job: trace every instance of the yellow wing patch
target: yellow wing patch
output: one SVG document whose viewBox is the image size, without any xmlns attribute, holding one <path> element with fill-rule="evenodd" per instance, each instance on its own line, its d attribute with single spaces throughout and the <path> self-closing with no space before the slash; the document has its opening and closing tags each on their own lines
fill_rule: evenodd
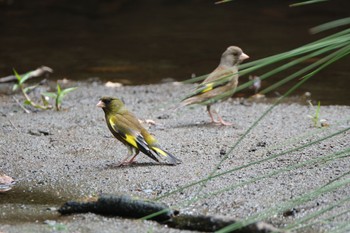
<svg viewBox="0 0 350 233">
<path fill-rule="evenodd" d="M 160 154 L 164 156 L 167 156 L 167 153 L 160 149 L 156 147 L 153 147 L 151 148 Z"/>
<path fill-rule="evenodd" d="M 136 141 L 136 137 L 132 135 L 126 134 L 122 134 L 119 132 L 118 132 L 121 137 L 125 139 L 124 140 L 134 147 L 137 148 L 138 148 L 137 142 Z M 115 129 L 115 124 L 112 119 L 112 117 L 109 121 L 113 129 Z"/>
<path fill-rule="evenodd" d="M 136 142 L 136 138 L 135 137 L 131 135 L 125 134 L 125 140 L 130 144 L 136 148 L 138 148 L 138 146 Z"/>
<path fill-rule="evenodd" d="M 200 92 L 203 93 L 207 92 L 213 89 L 213 83 L 209 83 L 211 84 L 207 84 L 206 83 L 205 88 Z"/>
</svg>

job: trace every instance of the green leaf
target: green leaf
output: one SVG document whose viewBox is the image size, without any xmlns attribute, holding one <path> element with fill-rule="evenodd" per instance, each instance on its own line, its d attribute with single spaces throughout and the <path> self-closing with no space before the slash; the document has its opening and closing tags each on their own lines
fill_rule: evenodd
<svg viewBox="0 0 350 233">
<path fill-rule="evenodd" d="M 57 91 L 58 97 L 61 93 L 61 88 L 59 84 L 57 82 Z"/>
<path fill-rule="evenodd" d="M 32 105 L 32 102 L 30 100 L 26 100 L 22 103 L 25 105 Z"/>
<path fill-rule="evenodd" d="M 43 92 L 45 93 L 41 93 L 41 95 L 49 97 L 55 99 L 57 98 L 57 94 L 52 92 Z"/>
<path fill-rule="evenodd" d="M 72 87 L 70 88 L 64 89 L 61 93 L 62 97 L 63 96 L 72 91 L 78 88 L 76 87 Z"/>
<path fill-rule="evenodd" d="M 19 84 L 22 84 L 27 80 L 32 77 L 31 73 L 33 72 L 29 72 L 25 74 L 24 74 L 19 82 L 21 83 Z"/>
<path fill-rule="evenodd" d="M 76 87 L 71 87 L 66 89 L 65 88 L 62 92 L 61 89 L 59 90 L 60 92 L 57 96 L 56 101 L 56 105 L 57 111 L 60 109 L 62 102 L 63 97 L 70 92 L 75 90 L 76 89 L 78 88 Z M 57 87 L 59 87 L 58 84 Z M 57 91 L 58 93 L 58 88 Z"/>
<path fill-rule="evenodd" d="M 60 106 L 62 102 L 63 96 L 64 95 L 59 95 L 56 100 L 57 105 Z"/>
<path fill-rule="evenodd" d="M 57 101 L 58 105 L 61 105 L 62 101 L 62 100 L 66 94 L 67 94 L 72 91 L 76 89 L 78 87 L 71 87 L 73 88 L 68 88 L 61 91 L 57 98 L 56 103 Z"/>
<path fill-rule="evenodd" d="M 17 72 L 14 68 L 13 71 L 18 81 L 19 82 L 20 82 L 22 78 Z"/>
</svg>

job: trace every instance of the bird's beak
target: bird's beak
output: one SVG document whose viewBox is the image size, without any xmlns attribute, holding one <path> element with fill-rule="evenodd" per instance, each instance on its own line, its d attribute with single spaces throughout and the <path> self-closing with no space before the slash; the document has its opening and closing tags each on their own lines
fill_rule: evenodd
<svg viewBox="0 0 350 233">
<path fill-rule="evenodd" d="M 239 60 L 243 61 L 244 60 L 249 58 L 249 56 L 247 54 L 243 53 L 242 53 L 239 58 Z"/>
<path fill-rule="evenodd" d="M 101 99 L 97 104 L 96 106 L 99 107 L 103 108 L 106 107 L 104 103 L 103 101 L 102 103 Z"/>
</svg>

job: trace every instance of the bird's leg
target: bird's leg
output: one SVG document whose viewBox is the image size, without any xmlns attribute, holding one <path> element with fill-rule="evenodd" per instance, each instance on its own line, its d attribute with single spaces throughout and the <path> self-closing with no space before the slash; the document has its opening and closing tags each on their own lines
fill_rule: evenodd
<svg viewBox="0 0 350 233">
<path fill-rule="evenodd" d="M 207 105 L 207 110 L 213 124 L 214 122 L 216 124 L 220 122 L 216 121 L 215 121 L 213 116 L 210 110 L 211 106 L 212 105 Z"/>
<path fill-rule="evenodd" d="M 133 148 L 128 146 L 127 145 L 128 152 L 127 156 L 117 165 L 118 167 L 123 166 L 125 166 L 131 164 L 134 160 L 137 155 L 138 155 L 139 151 L 136 151 L 136 153 L 128 162 L 128 160 L 133 153 Z"/>
<path fill-rule="evenodd" d="M 217 124 L 219 124 L 223 125 L 228 126 L 232 125 L 232 123 L 224 121 L 221 116 L 220 116 L 216 110 L 214 110 L 212 111 L 216 114 L 219 121 L 213 121 Z"/>
<path fill-rule="evenodd" d="M 219 120 L 219 124 L 220 123 L 223 125 L 228 126 L 233 125 L 233 123 L 224 121 L 220 115 L 218 113 L 217 115 Z"/>
<path fill-rule="evenodd" d="M 141 151 L 137 150 L 136 151 L 136 152 L 134 156 L 129 160 L 128 164 L 130 164 L 134 162 L 134 160 L 139 153 Z"/>
</svg>

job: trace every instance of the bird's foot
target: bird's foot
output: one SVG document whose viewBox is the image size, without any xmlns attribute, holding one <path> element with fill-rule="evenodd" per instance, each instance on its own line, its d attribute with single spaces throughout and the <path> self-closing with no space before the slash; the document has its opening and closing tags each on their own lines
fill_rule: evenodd
<svg viewBox="0 0 350 233">
<path fill-rule="evenodd" d="M 233 123 L 224 121 L 223 119 L 219 119 L 218 121 L 214 120 L 213 120 L 210 122 L 216 125 L 220 125 L 229 126 L 233 125 Z"/>
<path fill-rule="evenodd" d="M 230 126 L 234 124 L 233 123 L 227 122 L 223 120 L 221 116 L 217 114 L 218 118 L 218 124 L 226 126 Z"/>
<path fill-rule="evenodd" d="M 217 123 L 217 124 L 226 126 L 230 126 L 234 124 L 230 122 L 227 122 L 222 120 Z"/>
</svg>

